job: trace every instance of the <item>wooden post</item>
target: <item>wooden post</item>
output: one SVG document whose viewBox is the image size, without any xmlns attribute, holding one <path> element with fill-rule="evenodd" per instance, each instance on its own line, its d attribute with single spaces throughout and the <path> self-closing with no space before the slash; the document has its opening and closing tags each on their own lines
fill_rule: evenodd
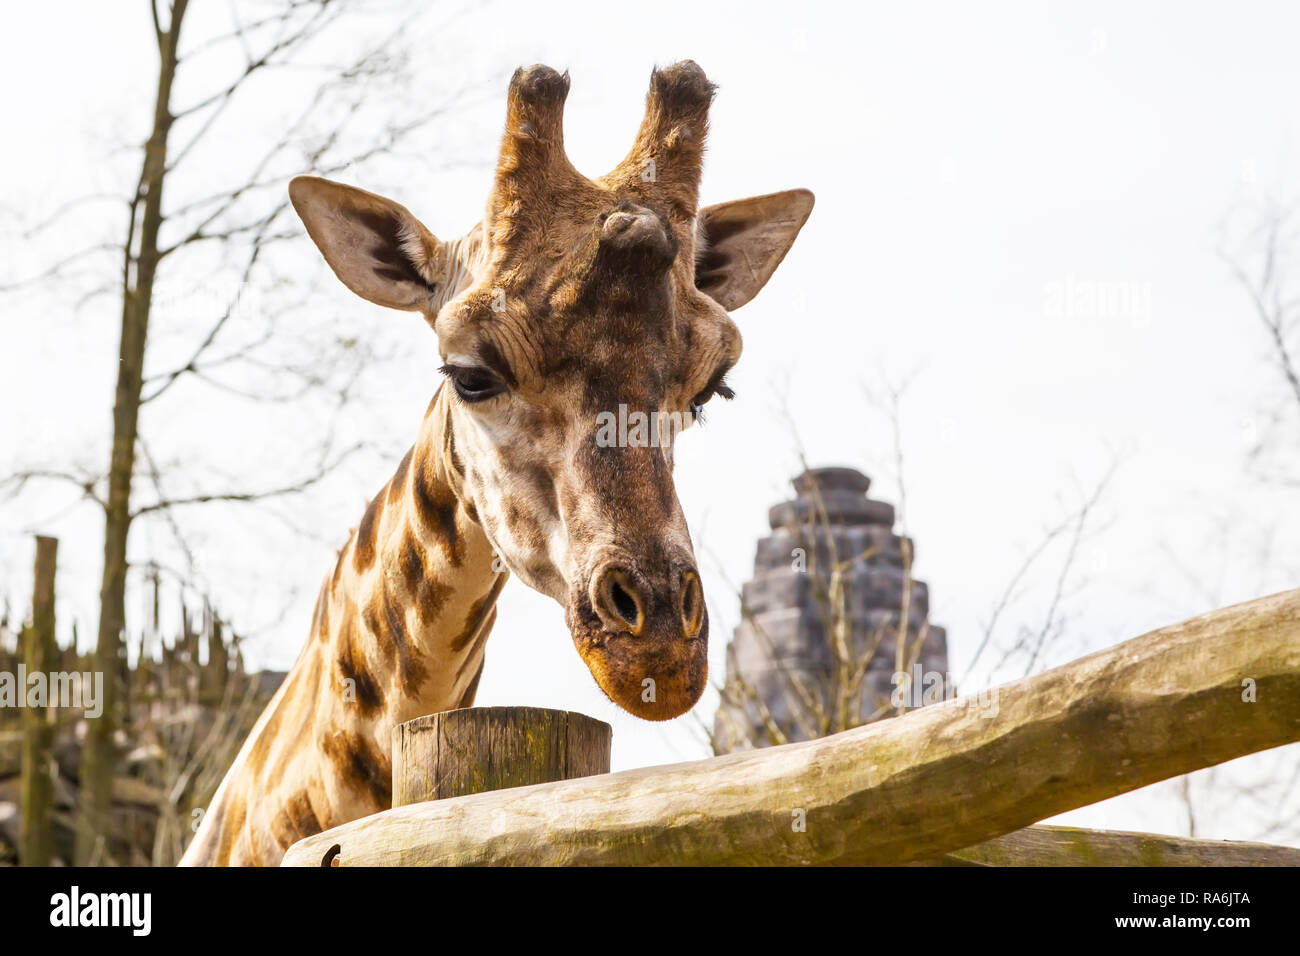
<svg viewBox="0 0 1300 956">
<path fill-rule="evenodd" d="M 609 724 L 579 713 L 530 707 L 486 707 L 458 709 L 420 717 L 398 725 L 393 732 L 393 806 L 608 773 L 610 769 L 612 730 Z"/>
<path fill-rule="evenodd" d="M 47 700 L 47 707 L 25 707 L 22 712 L 23 736 L 20 791 L 21 807 L 18 860 L 23 866 L 50 866 L 53 853 L 53 812 L 54 782 L 52 769 L 54 724 L 52 707 L 57 701 Z M 32 624 L 23 631 L 23 661 L 27 675 L 43 673 L 49 689 L 49 672 L 57 667 L 57 652 L 54 610 L 57 539 L 38 535 L 35 563 Z M 26 695 L 27 687 L 18 687 L 18 694 Z"/>
</svg>

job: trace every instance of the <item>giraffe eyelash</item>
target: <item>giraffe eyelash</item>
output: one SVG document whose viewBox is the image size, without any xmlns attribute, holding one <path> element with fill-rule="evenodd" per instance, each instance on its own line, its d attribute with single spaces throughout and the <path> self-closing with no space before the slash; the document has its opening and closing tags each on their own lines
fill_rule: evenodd
<svg viewBox="0 0 1300 956">
<path fill-rule="evenodd" d="M 460 400 L 469 404 L 475 404 L 502 394 L 506 389 L 505 383 L 494 373 L 484 368 L 446 365 L 439 367 L 439 372 L 448 378 L 457 396 Z"/>
<path fill-rule="evenodd" d="M 735 391 L 725 383 L 725 372 L 691 400 L 690 409 L 694 421 L 702 426 L 706 422 L 704 406 L 712 397 L 717 396 L 729 401 L 735 398 Z"/>
</svg>

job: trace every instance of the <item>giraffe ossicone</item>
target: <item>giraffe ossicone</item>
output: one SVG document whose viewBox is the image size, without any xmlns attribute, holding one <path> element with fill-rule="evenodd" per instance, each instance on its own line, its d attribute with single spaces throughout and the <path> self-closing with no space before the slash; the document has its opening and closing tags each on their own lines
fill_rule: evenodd
<svg viewBox="0 0 1300 956">
<path fill-rule="evenodd" d="M 510 573 L 560 603 L 577 650 L 602 691 L 623 710 L 652 721 L 676 718 L 698 702 L 707 680 L 707 614 L 693 547 L 672 480 L 673 444 L 681 427 L 666 428 L 667 441 L 608 440 L 610 415 L 690 425 L 713 396 L 731 397 L 724 378 L 740 357 L 741 335 L 727 312 L 746 304 L 772 276 L 812 210 L 812 193 L 794 190 L 699 208 L 697 193 L 714 87 L 696 64 L 687 61 L 653 72 L 642 123 L 628 156 L 608 175 L 590 180 L 573 168 L 563 148 L 563 110 L 570 79 L 545 65 L 519 69 L 509 84 L 505 130 L 484 220 L 459 239 L 440 241 L 405 207 L 370 192 L 311 176 L 290 183 L 291 202 L 331 269 L 356 294 L 378 305 L 421 313 L 436 334 L 444 375 L 411 449 L 371 503 L 320 590 L 308 642 L 224 779 L 182 863 L 275 864 L 295 840 L 391 805 L 391 727 L 416 716 L 473 704 L 500 589 Z"/>
</svg>

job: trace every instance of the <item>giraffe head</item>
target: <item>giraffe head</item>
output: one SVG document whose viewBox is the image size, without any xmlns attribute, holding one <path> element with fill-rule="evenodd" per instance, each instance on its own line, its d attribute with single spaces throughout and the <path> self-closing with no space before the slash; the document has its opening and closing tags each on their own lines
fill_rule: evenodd
<svg viewBox="0 0 1300 956">
<path fill-rule="evenodd" d="M 422 312 L 437 334 L 450 401 L 445 403 L 444 446 L 452 488 L 511 573 L 563 605 L 574 643 L 601 689 L 623 709 L 647 719 L 668 719 L 684 713 L 701 697 L 707 678 L 707 614 L 692 545 L 672 479 L 673 441 L 712 397 L 732 397 L 724 378 L 740 357 L 741 335 L 727 312 L 746 304 L 773 274 L 812 209 L 812 194 L 797 190 L 699 208 L 697 198 L 713 85 L 689 60 L 653 73 L 643 121 L 629 155 L 609 175 L 589 180 L 570 164 L 563 146 L 562 115 L 570 79 L 545 66 L 519 69 L 510 82 L 505 133 L 484 220 L 462 239 L 442 243 L 404 207 L 369 192 L 303 176 L 290 185 L 291 200 L 330 266 L 351 290 L 379 305 Z"/>
</svg>

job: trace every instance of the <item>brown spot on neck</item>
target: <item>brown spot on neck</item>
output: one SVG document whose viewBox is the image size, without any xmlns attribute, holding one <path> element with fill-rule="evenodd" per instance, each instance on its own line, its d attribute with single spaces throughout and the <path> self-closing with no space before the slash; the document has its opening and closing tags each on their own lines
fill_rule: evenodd
<svg viewBox="0 0 1300 956">
<path fill-rule="evenodd" d="M 388 486 L 387 500 L 388 504 L 396 504 L 401 498 L 404 491 L 413 455 L 414 448 L 408 450 L 400 462 L 396 471 Z"/>
<path fill-rule="evenodd" d="M 383 506 L 384 492 L 380 491 L 370 502 L 358 527 L 353 545 L 353 557 L 354 567 L 357 572 L 364 572 L 374 563 L 376 552 L 376 542 L 379 519 Z"/>
<path fill-rule="evenodd" d="M 353 638 L 355 630 L 352 636 L 345 636 L 341 639 L 338 656 L 336 661 L 339 675 L 343 681 L 350 681 L 355 694 L 355 701 L 348 701 L 344 697 L 344 703 L 354 703 L 363 717 L 371 717 L 383 707 L 384 695 L 382 689 L 367 667 L 364 657 L 357 651 Z M 347 688 L 339 688 L 340 695 Z"/>
<path fill-rule="evenodd" d="M 280 848 L 284 850 L 297 841 L 320 832 L 323 828 L 312 807 L 309 793 L 305 790 L 299 790 L 288 798 L 281 809 L 272 820 L 270 827 L 272 837 Z"/>
<path fill-rule="evenodd" d="M 497 616 L 497 609 L 495 606 L 488 612 L 456 673 L 456 678 L 459 682 L 470 665 L 477 661 L 479 670 L 481 670 L 485 661 L 484 648 L 489 637 Z"/>
<path fill-rule="evenodd" d="M 435 620 L 452 592 L 451 587 L 436 580 L 431 574 L 425 562 L 425 554 L 409 526 L 404 529 L 398 558 L 402 580 L 408 596 L 413 603 L 421 626 Z"/>
<path fill-rule="evenodd" d="M 479 664 L 475 674 L 465 692 L 461 697 L 456 706 L 456 710 L 473 706 L 477 691 L 483 671 L 485 662 L 485 658 L 480 658 Z"/>
<path fill-rule="evenodd" d="M 321 748 L 326 757 L 333 765 L 339 780 L 347 787 L 370 796 L 377 807 L 391 807 L 391 762 L 370 738 L 363 734 L 344 730 L 338 730 L 324 735 L 321 741 Z"/>
<path fill-rule="evenodd" d="M 480 633 L 488 616 L 495 608 L 495 604 L 507 577 L 505 574 L 497 574 L 489 591 L 472 606 L 467 616 L 461 633 L 451 641 L 449 646 L 452 652 L 458 653 L 466 648 Z"/>
<path fill-rule="evenodd" d="M 447 560 L 454 568 L 461 564 L 463 547 L 459 537 L 456 519 L 458 502 L 450 488 L 437 477 L 433 462 L 426 457 L 420 464 L 418 479 L 413 483 L 414 503 L 424 525 L 438 541 Z"/>
<path fill-rule="evenodd" d="M 427 671 L 420 658 L 420 649 L 416 647 L 408 630 L 402 605 L 394 598 L 390 582 L 385 576 L 380 583 L 377 597 L 379 606 L 376 610 L 383 613 L 373 615 L 379 619 L 387 639 L 387 647 L 396 665 L 400 681 L 410 693 L 416 692 L 427 676 Z M 381 647 L 385 646 L 381 640 Z"/>
</svg>

